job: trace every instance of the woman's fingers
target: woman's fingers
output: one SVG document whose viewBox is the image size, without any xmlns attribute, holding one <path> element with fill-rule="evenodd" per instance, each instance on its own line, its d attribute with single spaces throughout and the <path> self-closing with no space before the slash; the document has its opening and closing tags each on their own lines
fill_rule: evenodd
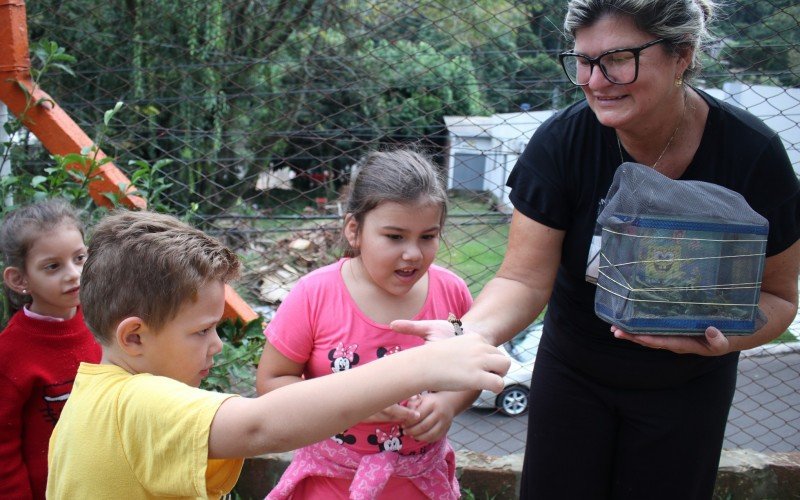
<svg viewBox="0 0 800 500">
<path fill-rule="evenodd" d="M 400 333 L 422 337 L 427 341 L 431 341 L 449 338 L 454 336 L 453 326 L 448 322 L 444 320 L 421 320 L 417 321 L 405 320 L 395 320 L 390 323 L 390 327 L 395 331 Z"/>
</svg>

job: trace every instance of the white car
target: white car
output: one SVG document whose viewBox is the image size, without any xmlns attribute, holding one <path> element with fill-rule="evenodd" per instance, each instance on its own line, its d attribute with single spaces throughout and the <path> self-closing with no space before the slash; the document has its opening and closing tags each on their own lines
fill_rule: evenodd
<svg viewBox="0 0 800 500">
<path fill-rule="evenodd" d="M 511 358 L 511 366 L 504 379 L 504 389 L 499 395 L 487 390 L 483 390 L 472 406 L 476 408 L 493 408 L 508 416 L 517 416 L 527 412 L 529 405 L 529 392 L 533 365 L 542 333 L 542 323 L 538 321 L 533 323 L 517 335 L 510 341 L 500 346 L 501 350 Z"/>
</svg>

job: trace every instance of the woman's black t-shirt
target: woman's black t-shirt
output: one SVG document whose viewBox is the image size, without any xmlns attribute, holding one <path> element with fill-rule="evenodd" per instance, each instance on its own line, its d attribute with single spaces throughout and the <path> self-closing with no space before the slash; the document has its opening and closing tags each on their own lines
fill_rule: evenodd
<svg viewBox="0 0 800 500">
<path fill-rule="evenodd" d="M 565 231 L 561 260 L 546 317 L 542 346 L 550 349 L 566 363 L 606 385 L 630 388 L 658 388 L 684 383 L 722 363 L 738 357 L 738 352 L 722 357 L 687 356 L 648 348 L 612 337 L 609 325 L 594 314 L 595 286 L 585 280 L 587 257 L 597 218 L 617 167 L 625 161 L 636 161 L 626 154 L 621 159 L 614 129 L 600 124 L 584 100 L 557 113 L 539 127 L 512 171 L 507 184 L 511 188 L 510 199 L 517 211 L 547 226 Z M 800 236 L 800 186 L 779 136 L 751 114 L 699 92 L 710 108 L 701 143 L 692 161 L 680 179 L 712 182 L 742 194 L 750 206 L 770 221 L 767 256 L 777 254 L 791 246 Z"/>
</svg>

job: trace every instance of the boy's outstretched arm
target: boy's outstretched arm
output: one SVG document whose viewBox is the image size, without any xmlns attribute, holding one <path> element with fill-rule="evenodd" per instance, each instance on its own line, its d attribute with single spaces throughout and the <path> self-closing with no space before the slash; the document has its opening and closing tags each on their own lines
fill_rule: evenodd
<svg viewBox="0 0 800 500">
<path fill-rule="evenodd" d="M 289 384 L 301 382 L 305 364 L 295 362 L 284 355 L 279 351 L 267 340 L 263 349 L 256 376 L 256 389 L 258 396 Z M 418 420 L 421 413 L 396 403 L 366 418 L 361 422 L 374 421 L 405 421 L 409 419 Z"/>
<path fill-rule="evenodd" d="M 424 391 L 492 390 L 499 393 L 503 387 L 502 376 L 509 370 L 510 359 L 476 335 L 465 335 L 403 351 L 350 370 L 281 387 L 258 398 L 230 398 L 221 405 L 212 422 L 209 440 L 209 458 L 247 457 L 265 453 L 287 451 L 328 438 L 393 403 Z"/>
</svg>

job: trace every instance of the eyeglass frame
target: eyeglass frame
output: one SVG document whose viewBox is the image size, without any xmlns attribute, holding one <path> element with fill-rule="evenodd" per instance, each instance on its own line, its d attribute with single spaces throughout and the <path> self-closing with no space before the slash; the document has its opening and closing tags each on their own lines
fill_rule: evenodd
<svg viewBox="0 0 800 500">
<path fill-rule="evenodd" d="M 563 70 L 569 81 L 576 86 L 588 86 L 591 81 L 581 84 L 573 81 L 564 63 L 565 57 L 583 57 L 590 65 L 589 79 L 590 81 L 595 65 L 599 67 L 605 79 L 613 84 L 620 85 L 626 85 L 634 83 L 638 79 L 639 65 L 639 58 L 641 51 L 654 45 L 668 41 L 666 38 L 660 38 L 633 48 L 623 48 L 610 50 L 602 53 L 598 56 L 593 58 L 586 55 L 572 51 L 566 51 L 559 54 L 559 60 Z M 635 66 L 635 71 L 633 79 L 629 82 L 623 83 L 613 82 L 600 62 L 600 59 L 610 54 L 618 53 L 620 52 L 632 52 L 634 56 Z"/>
</svg>

